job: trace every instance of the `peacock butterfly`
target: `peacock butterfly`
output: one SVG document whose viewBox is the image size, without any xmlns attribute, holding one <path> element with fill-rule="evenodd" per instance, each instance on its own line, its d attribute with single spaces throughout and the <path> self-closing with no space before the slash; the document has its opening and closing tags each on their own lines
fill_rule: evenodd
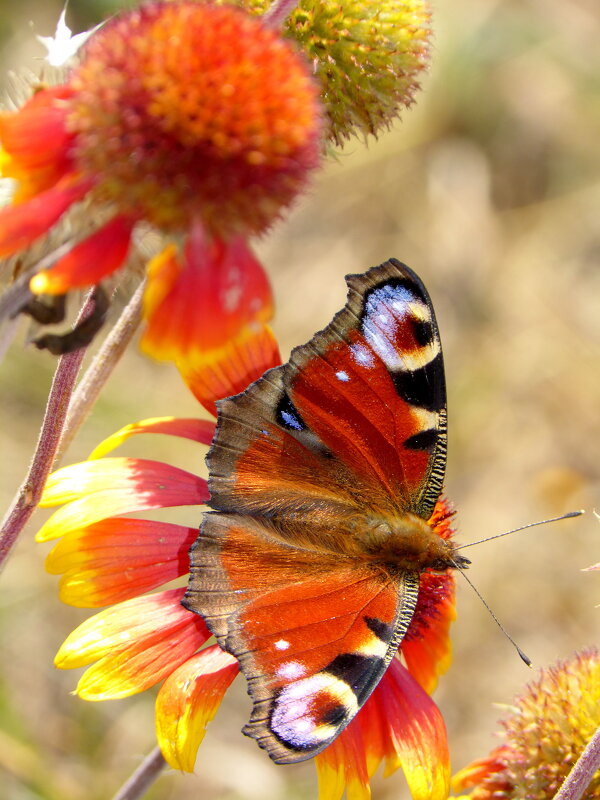
<svg viewBox="0 0 600 800">
<path fill-rule="evenodd" d="M 211 501 L 191 553 L 191 577 L 183 605 L 202 616 L 222 648 L 237 657 L 254 704 L 249 723 L 243 729 L 278 763 L 298 762 L 320 753 L 348 725 L 377 685 L 407 631 L 416 606 L 421 571 L 468 567 L 469 561 L 455 552 L 453 544 L 436 535 L 428 523 L 443 485 L 446 449 L 446 400 L 441 344 L 430 297 L 416 273 L 393 258 L 363 274 L 347 276 L 348 301 L 327 327 L 291 353 L 289 363 L 270 370 L 243 393 L 219 402 L 217 430 L 207 457 Z"/>
</svg>

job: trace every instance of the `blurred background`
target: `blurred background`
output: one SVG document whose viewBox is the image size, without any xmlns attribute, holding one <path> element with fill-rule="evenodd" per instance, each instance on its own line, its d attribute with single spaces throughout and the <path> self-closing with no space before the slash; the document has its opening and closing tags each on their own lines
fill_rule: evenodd
<svg viewBox="0 0 600 800">
<path fill-rule="evenodd" d="M 366 147 L 354 141 L 321 173 L 308 196 L 257 246 L 274 284 L 277 308 L 274 326 L 284 354 L 325 325 L 345 301 L 344 274 L 362 271 L 395 255 L 423 277 L 435 304 L 445 352 L 449 401 L 449 453 L 446 491 L 458 508 L 458 538 L 465 543 L 541 518 L 584 507 L 587 516 L 474 547 L 470 577 L 537 668 L 597 643 L 600 620 L 600 573 L 579 570 L 600 560 L 600 527 L 591 510 L 600 502 L 600 8 L 596 0 L 457 0 L 437 4 L 432 64 L 415 105 L 393 129 Z M 153 692 L 121 701 L 91 704 L 71 696 L 77 674 L 55 670 L 51 660 L 64 637 L 90 613 L 59 604 L 56 578 L 43 572 L 46 547 L 32 542 L 44 513 L 38 512 L 0 579 L 0 796 L 9 800 L 103 800 L 110 797 L 154 745 Z M 524 666 L 474 594 L 459 575 L 453 663 L 435 696 L 446 718 L 454 771 L 493 748 L 502 710 L 534 675 Z M 317 796 L 313 765 L 277 767 L 239 732 L 251 708 L 241 680 L 235 684 L 201 746 L 195 777 L 166 772 L 147 795 L 150 800 L 311 798 Z M 24 344 L 24 328 L 0 370 L 0 507 L 5 508 L 22 480 L 37 438 L 55 359 Z M 126 423 L 155 415 L 198 415 L 199 409 L 172 367 L 153 363 L 131 348 L 63 462 L 83 460 L 99 440 Z M 0 3 L 1 71 L 39 70 L 44 51 L 34 34 L 52 35 L 62 4 L 5 0 Z M 150 437 L 122 447 L 122 453 L 164 459 L 188 469 L 203 470 L 203 452 L 194 445 Z M 125 3 L 71 0 L 68 21 L 74 31 L 88 28 Z M 373 781 L 375 799 L 406 796 L 402 775 Z M 168 517 L 195 526 L 200 514 L 189 508 Z"/>
</svg>

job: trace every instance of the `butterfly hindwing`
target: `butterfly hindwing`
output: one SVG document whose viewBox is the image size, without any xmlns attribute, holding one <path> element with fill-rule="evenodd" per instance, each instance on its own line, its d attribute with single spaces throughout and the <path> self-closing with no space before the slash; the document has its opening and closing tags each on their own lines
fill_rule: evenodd
<svg viewBox="0 0 600 800">
<path fill-rule="evenodd" d="M 397 579 L 369 566 L 358 567 L 351 559 L 341 565 L 339 557 L 325 556 L 316 559 L 313 554 L 282 542 L 272 528 L 248 517 L 211 513 L 205 516 L 200 536 L 192 551 L 192 582 L 184 603 L 193 607 L 196 601 L 194 586 L 202 587 L 203 615 L 222 647 L 238 658 L 254 703 L 251 719 L 243 731 L 257 740 L 277 763 L 290 763 L 314 756 L 327 746 L 353 718 L 380 680 L 411 619 L 418 596 L 419 573 L 408 573 Z"/>
</svg>

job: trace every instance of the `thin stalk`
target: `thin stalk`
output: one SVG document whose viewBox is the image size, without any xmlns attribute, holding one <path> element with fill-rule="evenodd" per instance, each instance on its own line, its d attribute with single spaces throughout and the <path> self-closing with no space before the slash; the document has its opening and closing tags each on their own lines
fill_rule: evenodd
<svg viewBox="0 0 600 800">
<path fill-rule="evenodd" d="M 0 568 L 3 566 L 14 544 L 39 502 L 47 477 L 51 470 L 54 462 L 74 385 L 85 353 L 85 347 L 59 357 L 52 383 L 36 449 L 27 474 L 16 495 L 2 523 L 0 530 Z M 87 296 L 79 314 L 76 324 L 85 319 L 93 312 L 95 305 L 94 291 Z"/>
<path fill-rule="evenodd" d="M 557 794 L 555 795 L 554 800 L 580 800 L 595 774 L 600 768 L 600 726 L 589 742 L 567 777 Z"/>
<path fill-rule="evenodd" d="M 72 396 L 57 455 L 59 459 L 72 441 L 76 433 L 89 414 L 101 391 L 134 335 L 142 319 L 142 306 L 144 287 L 144 282 L 142 282 L 127 304 L 79 383 Z"/>
<path fill-rule="evenodd" d="M 72 242 L 67 242 L 57 248 L 34 265 L 21 272 L 15 281 L 0 296 L 0 322 L 13 317 L 18 314 L 22 307 L 32 296 L 29 287 L 30 279 L 38 272 L 49 267 L 63 255 L 72 247 Z"/>
<path fill-rule="evenodd" d="M 17 332 L 20 321 L 18 317 L 14 317 L 7 322 L 3 327 L 2 333 L 0 335 L 0 361 L 3 360 Z"/>
<path fill-rule="evenodd" d="M 298 4 L 298 0 L 275 0 L 264 14 L 262 18 L 263 25 L 274 30 L 280 30 L 291 12 L 295 9 Z"/>
<path fill-rule="evenodd" d="M 122 787 L 114 794 L 113 800 L 138 800 L 150 787 L 156 780 L 162 772 L 167 763 L 157 745 L 148 755 Z"/>
</svg>

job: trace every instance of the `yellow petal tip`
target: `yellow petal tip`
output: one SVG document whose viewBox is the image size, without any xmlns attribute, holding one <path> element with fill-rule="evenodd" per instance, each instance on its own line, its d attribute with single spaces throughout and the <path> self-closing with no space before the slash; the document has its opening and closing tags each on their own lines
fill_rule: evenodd
<svg viewBox="0 0 600 800">
<path fill-rule="evenodd" d="M 34 294 L 40 294 L 49 293 L 51 284 L 46 271 L 43 271 L 32 277 L 29 284 L 30 291 Z"/>
</svg>

